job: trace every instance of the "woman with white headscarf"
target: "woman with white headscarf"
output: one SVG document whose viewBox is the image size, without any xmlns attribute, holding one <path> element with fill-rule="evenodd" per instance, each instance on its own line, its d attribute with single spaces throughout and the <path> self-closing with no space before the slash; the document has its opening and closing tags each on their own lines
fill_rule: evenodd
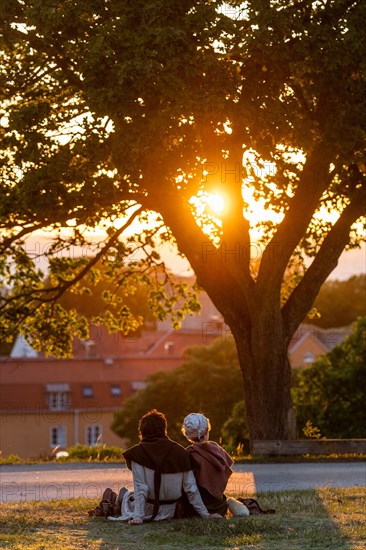
<svg viewBox="0 0 366 550">
<path fill-rule="evenodd" d="M 235 516 L 245 516 L 249 515 L 249 511 L 247 507 L 237 500 L 224 494 L 228 480 L 232 473 L 232 467 L 233 461 L 223 448 L 215 442 L 209 440 L 209 432 L 211 428 L 209 420 L 203 414 L 197 413 L 191 413 L 184 419 L 182 431 L 185 436 L 192 444 L 187 449 L 191 456 L 198 488 L 205 506 L 210 513 L 218 513 L 224 517 L 228 509 Z"/>
</svg>

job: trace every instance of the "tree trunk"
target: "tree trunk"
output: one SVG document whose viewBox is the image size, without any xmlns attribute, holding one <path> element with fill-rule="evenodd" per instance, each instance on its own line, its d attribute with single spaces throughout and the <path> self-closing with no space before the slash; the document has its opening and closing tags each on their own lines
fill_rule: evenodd
<svg viewBox="0 0 366 550">
<path fill-rule="evenodd" d="M 250 329 L 242 325 L 239 320 L 231 329 L 236 343 L 241 371 L 243 376 L 246 411 L 249 430 L 251 440 L 256 439 L 264 440 L 271 439 L 294 439 L 296 430 L 290 392 L 291 378 L 291 369 L 287 354 L 287 342 L 282 330 L 281 324 L 273 322 L 267 325 L 268 331 L 264 322 L 251 325 Z"/>
</svg>

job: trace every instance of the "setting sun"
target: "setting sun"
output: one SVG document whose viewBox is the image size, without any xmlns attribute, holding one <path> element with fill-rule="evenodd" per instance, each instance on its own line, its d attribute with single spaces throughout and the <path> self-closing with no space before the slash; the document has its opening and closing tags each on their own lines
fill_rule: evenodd
<svg viewBox="0 0 366 550">
<path fill-rule="evenodd" d="M 211 193 L 205 191 L 201 191 L 196 195 L 191 197 L 189 202 L 194 206 L 196 215 L 201 216 L 208 213 L 210 217 L 219 217 L 223 212 L 224 208 L 228 206 L 223 196 L 217 192 Z"/>
<path fill-rule="evenodd" d="M 205 199 L 205 200 L 213 212 L 217 214 L 220 214 L 223 210 L 225 206 L 225 201 L 223 197 L 221 195 L 217 193 L 211 194 L 207 193 Z"/>
</svg>

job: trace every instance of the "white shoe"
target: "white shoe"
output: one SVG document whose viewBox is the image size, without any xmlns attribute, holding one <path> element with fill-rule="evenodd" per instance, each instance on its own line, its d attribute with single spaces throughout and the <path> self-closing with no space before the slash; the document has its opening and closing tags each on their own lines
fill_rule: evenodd
<svg viewBox="0 0 366 550">
<path fill-rule="evenodd" d="M 229 511 L 230 511 L 233 516 L 249 516 L 250 514 L 248 508 L 243 504 L 234 498 L 232 497 L 228 497 L 227 499 L 227 503 Z"/>
</svg>

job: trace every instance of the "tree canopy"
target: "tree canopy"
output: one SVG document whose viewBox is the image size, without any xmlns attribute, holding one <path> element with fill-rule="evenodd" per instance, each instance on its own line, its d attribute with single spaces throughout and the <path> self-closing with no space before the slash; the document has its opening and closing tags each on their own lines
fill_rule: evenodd
<svg viewBox="0 0 366 550">
<path fill-rule="evenodd" d="M 353 333 L 343 342 L 309 368 L 305 369 L 298 374 L 296 386 L 294 390 L 294 398 L 300 430 L 304 427 L 309 420 L 319 430 L 321 435 L 330 438 L 366 438 L 366 411 L 365 407 L 366 393 L 366 316 L 358 320 L 354 325 Z"/>
<path fill-rule="evenodd" d="M 166 372 L 161 371 L 148 377 L 146 388 L 129 398 L 124 402 L 120 411 L 116 413 L 112 428 L 117 434 L 134 442 L 138 442 L 138 420 L 149 410 L 155 407 L 163 411 L 167 418 L 169 436 L 183 443 L 188 443 L 181 432 L 182 424 L 184 417 L 191 412 L 201 412 L 210 418 L 212 428 L 211 437 L 215 440 L 221 439 L 221 430 L 225 422 L 230 416 L 234 404 L 242 398 L 241 377 L 236 349 L 232 339 L 218 340 L 207 347 L 194 347 L 186 349 L 184 364 L 176 369 Z"/>
<path fill-rule="evenodd" d="M 362 234 L 357 228 L 365 212 L 366 46 L 366 3 L 361 0 L 330 0 L 326 2 L 270 0 L 231 1 L 176 0 L 74 0 L 2 0 L 1 63 L 5 69 L 1 77 L 0 227 L 2 231 L 0 273 L 8 294 L 1 297 L 1 327 L 5 338 L 20 328 L 34 344 L 48 352 L 69 354 L 72 332 L 86 337 L 87 321 L 74 310 L 66 311 L 54 301 L 72 287 L 83 293 L 83 280 L 101 277 L 96 265 L 101 260 L 115 285 L 126 289 L 138 279 L 150 285 L 149 304 L 160 319 L 170 310 L 178 323 L 182 314 L 174 307 L 178 301 L 185 311 L 197 310 L 197 300 L 184 286 L 171 284 L 176 292 L 165 294 L 161 279 L 164 269 L 157 248 L 160 242 L 175 242 L 179 253 L 187 257 L 201 287 L 205 289 L 235 336 L 243 378 L 248 421 L 252 437 L 290 437 L 291 427 L 290 371 L 286 349 L 296 328 L 305 317 L 345 246 L 357 246 Z M 28 238 L 37 238 L 38 231 L 49 232 L 52 244 L 42 251 L 48 262 L 52 285 L 44 286 L 44 273 L 27 253 Z M 129 330 L 140 322 L 122 303 L 113 313 L 107 308 L 103 319 L 112 330 Z M 220 195 L 226 204 L 220 212 L 212 210 L 210 199 Z M 293 274 L 292 286 L 282 284 L 289 269 Z M 263 216 L 251 198 L 270 212 Z M 141 259 L 131 258 L 131 251 L 141 251 Z M 88 252 L 76 260 L 75 249 Z M 313 259 L 306 268 L 305 256 Z M 252 266 L 260 258 L 259 269 Z"/>
<path fill-rule="evenodd" d="M 366 315 L 366 275 L 361 274 L 357 276 L 353 276 L 346 280 L 329 280 L 324 283 L 315 301 L 314 305 L 319 317 L 312 317 L 307 321 L 313 324 L 325 328 L 348 326 L 357 320 L 357 318 Z"/>
<path fill-rule="evenodd" d="M 130 311 L 139 324 L 143 323 L 144 328 L 152 329 L 156 329 L 156 319 L 148 305 L 151 286 L 136 278 L 135 284 L 131 284 L 126 288 L 120 288 L 106 273 L 106 269 L 103 264 L 97 267 L 101 276 L 96 280 L 83 282 L 83 293 L 75 292 L 71 289 L 65 292 L 58 301 L 61 306 L 66 310 L 76 309 L 79 314 L 84 316 L 90 321 L 98 319 L 103 319 L 107 308 L 111 314 L 118 317 L 118 313 L 121 305 Z M 135 334 L 140 332 L 140 326 L 135 327 L 131 327 Z"/>
</svg>

